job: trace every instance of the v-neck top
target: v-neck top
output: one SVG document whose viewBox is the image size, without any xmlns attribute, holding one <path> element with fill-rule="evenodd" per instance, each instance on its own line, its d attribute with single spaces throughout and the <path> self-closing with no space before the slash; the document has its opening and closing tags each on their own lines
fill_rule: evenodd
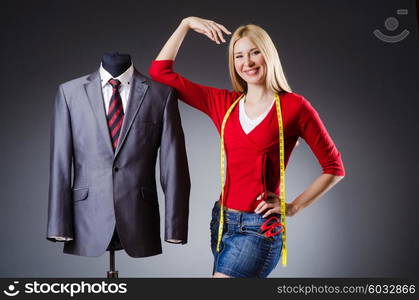
<svg viewBox="0 0 419 300">
<path fill-rule="evenodd" d="M 259 125 L 267 115 L 272 108 L 275 102 L 275 97 L 272 101 L 268 109 L 267 109 L 255 119 L 250 119 L 247 114 L 244 105 L 246 97 L 243 97 L 239 102 L 239 118 L 241 126 L 244 132 L 247 134 L 252 131 L 255 127 Z"/>
<path fill-rule="evenodd" d="M 280 174 L 279 155 L 279 138 L 278 121 L 275 104 L 272 106 L 265 117 L 253 130 L 246 134 L 240 123 L 239 112 L 239 105 L 236 105 L 226 123 L 224 131 L 225 150 L 227 163 L 224 201 L 226 207 L 238 210 L 252 212 L 261 201 L 255 199 L 263 192 L 269 191 L 279 195 L 279 179 Z M 284 162 L 286 167 L 293 149 L 300 136 L 305 140 L 316 157 L 322 169 L 322 173 L 340 176 L 345 176 L 345 169 L 339 152 L 317 112 L 308 100 L 302 96 L 295 93 L 282 92 L 280 96 L 284 133 Z M 193 82 L 173 71 L 173 60 L 161 60 L 159 61 L 152 61 L 149 73 L 152 79 L 175 88 L 179 94 L 179 99 L 208 115 L 211 119 L 220 133 L 223 119 L 227 111 L 232 104 L 242 93 L 201 85 Z"/>
</svg>

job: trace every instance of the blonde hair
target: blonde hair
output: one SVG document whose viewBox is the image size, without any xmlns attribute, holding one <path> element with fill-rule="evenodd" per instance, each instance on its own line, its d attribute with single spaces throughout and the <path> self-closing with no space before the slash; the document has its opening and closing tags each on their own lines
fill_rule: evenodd
<svg viewBox="0 0 419 300">
<path fill-rule="evenodd" d="M 233 89 L 238 92 L 247 92 L 247 83 L 239 75 L 235 70 L 234 61 L 234 45 L 240 38 L 247 37 L 252 41 L 261 52 L 265 60 L 267 68 L 266 79 L 265 78 L 266 87 L 274 92 L 279 93 L 283 91 L 291 92 L 291 89 L 286 79 L 279 57 L 276 47 L 266 31 L 262 28 L 253 24 L 249 24 L 238 27 L 233 34 L 229 44 L 229 71 Z"/>
</svg>

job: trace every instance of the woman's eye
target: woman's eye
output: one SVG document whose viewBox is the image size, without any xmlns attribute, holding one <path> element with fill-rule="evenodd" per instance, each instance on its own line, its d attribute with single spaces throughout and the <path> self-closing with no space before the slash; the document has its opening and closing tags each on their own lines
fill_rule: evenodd
<svg viewBox="0 0 419 300">
<path fill-rule="evenodd" d="M 238 55 L 234 58 L 239 59 L 237 58 L 242 58 L 242 55 Z"/>
<path fill-rule="evenodd" d="M 256 55 L 260 54 L 260 51 L 255 51 L 251 54 Z"/>
</svg>

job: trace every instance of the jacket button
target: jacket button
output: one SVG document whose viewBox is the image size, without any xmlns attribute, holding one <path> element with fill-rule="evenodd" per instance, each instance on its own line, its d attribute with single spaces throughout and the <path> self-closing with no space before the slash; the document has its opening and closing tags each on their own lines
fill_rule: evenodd
<svg viewBox="0 0 419 300">
<path fill-rule="evenodd" d="M 119 168 L 115 166 L 114 168 L 114 172 L 118 172 L 119 170 Z"/>
</svg>

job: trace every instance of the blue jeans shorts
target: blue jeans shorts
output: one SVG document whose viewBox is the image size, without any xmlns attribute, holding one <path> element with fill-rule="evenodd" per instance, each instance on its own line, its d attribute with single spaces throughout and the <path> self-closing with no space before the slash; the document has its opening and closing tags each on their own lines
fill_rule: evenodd
<svg viewBox="0 0 419 300">
<path fill-rule="evenodd" d="M 217 200 L 212 210 L 212 217 L 210 225 L 211 237 L 211 247 L 214 258 L 213 274 L 218 271 L 231 277 L 259 277 L 264 278 L 268 276 L 278 263 L 281 255 L 282 245 L 282 233 L 276 235 L 272 237 L 267 237 L 259 232 L 260 225 L 273 215 L 279 217 L 279 214 L 272 214 L 264 219 L 261 214 L 242 212 L 236 212 L 225 210 L 224 215 L 224 225 L 222 237 L 220 245 L 220 252 L 216 253 L 216 249 L 218 234 L 220 206 Z"/>
</svg>

